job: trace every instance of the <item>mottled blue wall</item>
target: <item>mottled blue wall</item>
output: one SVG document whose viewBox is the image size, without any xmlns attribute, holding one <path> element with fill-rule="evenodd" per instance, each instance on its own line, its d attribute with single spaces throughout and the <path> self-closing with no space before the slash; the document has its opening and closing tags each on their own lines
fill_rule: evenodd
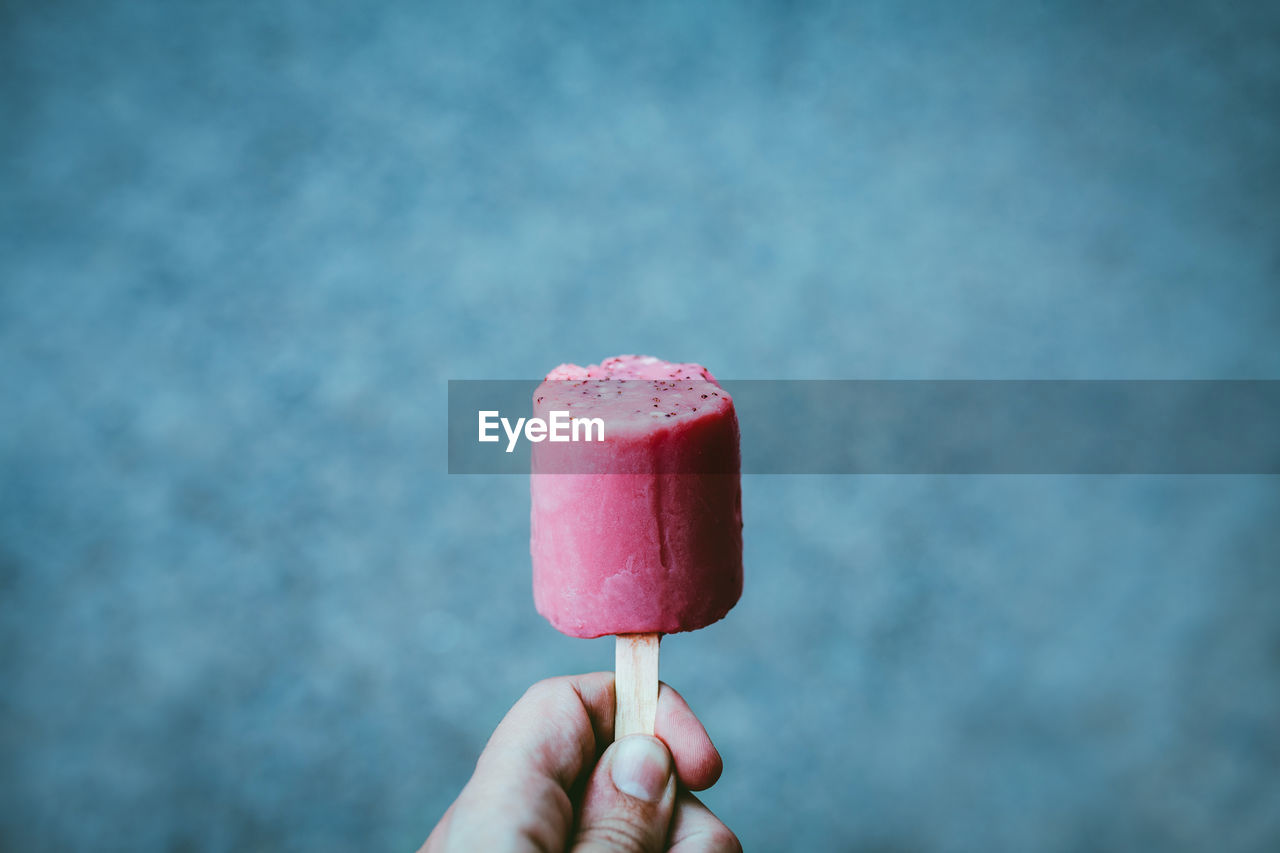
<svg viewBox="0 0 1280 853">
<path fill-rule="evenodd" d="M 339 3 L 18 2 L 0 7 L 0 842 L 7 850 L 413 850 L 455 795 L 500 714 L 538 677 L 611 666 L 611 642 L 562 638 L 534 613 L 529 592 L 527 481 L 443 474 L 447 378 L 535 378 L 556 364 L 636 351 L 704 363 L 726 378 L 1280 378 L 1280 15 L 1275 4 L 1027 3 Z M 705 798 L 752 850 L 1274 850 L 1280 838 L 1280 481 L 1264 477 L 808 477 L 745 478 L 746 595 L 723 623 L 664 643 L 664 677 L 685 694 L 725 754 L 725 778 Z"/>
</svg>

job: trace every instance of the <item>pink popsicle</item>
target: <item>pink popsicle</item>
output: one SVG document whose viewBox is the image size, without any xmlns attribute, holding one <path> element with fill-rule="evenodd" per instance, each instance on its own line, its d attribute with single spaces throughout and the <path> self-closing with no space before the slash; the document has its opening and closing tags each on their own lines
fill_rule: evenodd
<svg viewBox="0 0 1280 853">
<path fill-rule="evenodd" d="M 534 394 L 534 415 L 546 420 L 554 410 L 604 421 L 604 442 L 534 443 L 532 451 L 531 499 L 533 584 L 536 609 L 564 634 L 586 638 L 612 634 L 662 634 L 699 629 L 724 617 L 739 599 L 742 589 L 741 497 L 739 471 L 739 431 L 732 400 L 701 364 L 667 362 L 647 356 L 618 356 L 585 368 L 566 363 L 552 371 Z"/>
</svg>

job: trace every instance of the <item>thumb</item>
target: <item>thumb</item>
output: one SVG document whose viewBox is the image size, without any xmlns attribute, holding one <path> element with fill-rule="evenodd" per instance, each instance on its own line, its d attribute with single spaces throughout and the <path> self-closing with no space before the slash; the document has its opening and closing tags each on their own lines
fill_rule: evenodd
<svg viewBox="0 0 1280 853">
<path fill-rule="evenodd" d="M 658 853 L 664 852 L 675 801 L 676 785 L 672 757 L 664 744 L 652 736 L 630 735 L 614 743 L 604 752 L 587 785 L 578 830 L 572 850 L 576 853 Z"/>
</svg>

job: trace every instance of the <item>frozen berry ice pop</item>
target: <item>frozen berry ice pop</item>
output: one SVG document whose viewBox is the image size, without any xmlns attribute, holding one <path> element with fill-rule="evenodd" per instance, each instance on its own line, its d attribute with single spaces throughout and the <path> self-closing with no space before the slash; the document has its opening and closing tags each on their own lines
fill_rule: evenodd
<svg viewBox="0 0 1280 853">
<path fill-rule="evenodd" d="M 649 356 L 619 356 L 585 367 L 565 363 L 550 372 L 534 394 L 534 415 L 548 421 L 554 411 L 603 423 L 603 441 L 541 442 L 533 444 L 531 487 L 531 548 L 536 609 L 561 632 L 578 638 L 618 634 L 618 738 L 632 730 L 651 733 L 657 690 L 657 648 L 660 635 L 698 629 L 725 617 L 742 592 L 741 490 L 739 472 L 739 430 L 732 399 L 701 364 L 667 362 Z"/>
</svg>

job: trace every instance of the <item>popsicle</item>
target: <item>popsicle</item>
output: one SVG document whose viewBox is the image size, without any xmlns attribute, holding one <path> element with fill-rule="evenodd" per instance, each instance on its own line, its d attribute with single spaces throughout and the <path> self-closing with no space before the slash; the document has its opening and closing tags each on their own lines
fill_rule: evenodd
<svg viewBox="0 0 1280 853">
<path fill-rule="evenodd" d="M 532 445 L 531 512 L 534 606 L 559 631 L 578 638 L 618 635 L 616 666 L 618 710 L 615 738 L 636 731 L 652 734 L 657 695 L 658 646 L 661 635 L 698 629 L 725 617 L 742 592 L 742 530 L 738 424 L 732 400 L 707 369 L 698 364 L 667 362 L 653 357 L 627 355 L 585 367 L 567 363 L 552 370 L 534 393 L 534 415 L 545 420 L 554 412 L 569 412 L 572 418 L 602 422 L 603 441 L 538 442 Z"/>
</svg>

